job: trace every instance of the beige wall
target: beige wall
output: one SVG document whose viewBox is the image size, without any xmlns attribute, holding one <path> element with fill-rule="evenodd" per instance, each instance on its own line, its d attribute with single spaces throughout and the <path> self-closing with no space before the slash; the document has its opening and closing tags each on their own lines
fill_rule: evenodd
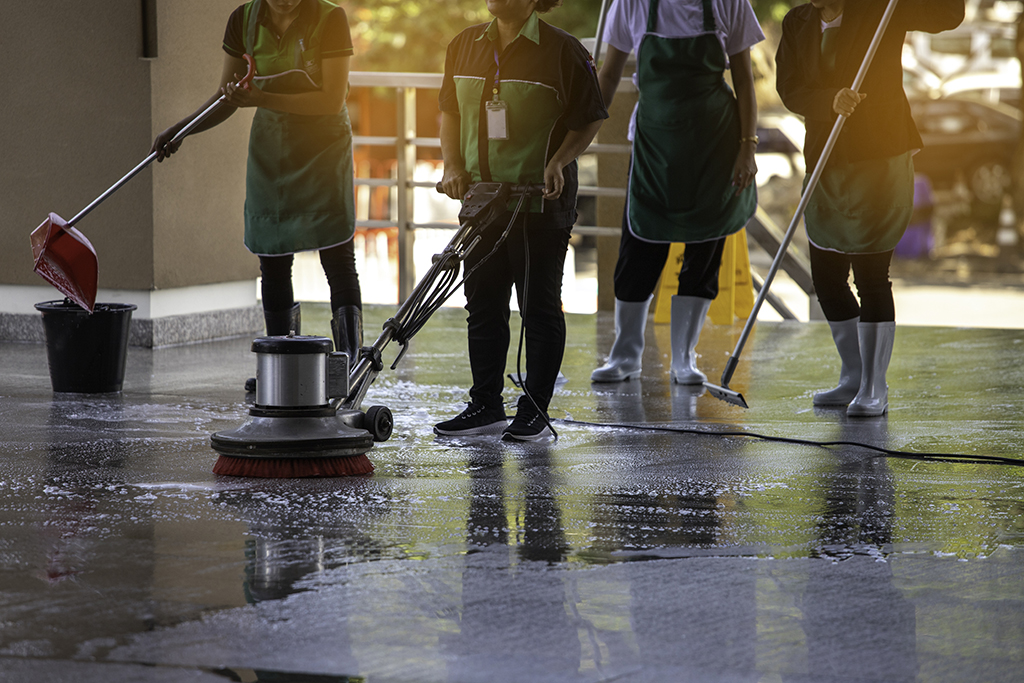
<svg viewBox="0 0 1024 683">
<path fill-rule="evenodd" d="M 220 126 L 187 139 L 176 156 L 155 166 L 153 202 L 154 234 L 154 284 L 159 289 L 255 278 L 258 274 L 258 261 L 242 245 L 245 165 L 252 112 L 241 110 Z M 242 0 L 158 0 L 159 57 L 152 61 L 152 136 L 189 114 L 216 92 L 224 59 L 222 44 L 227 17 Z"/>
<path fill-rule="evenodd" d="M 221 48 L 224 23 L 239 0 L 158 0 L 158 59 L 142 60 L 142 3 L 138 0 L 54 0 L 17 4 L 5 10 L 3 36 L 4 67 L 0 77 L 0 285 L 44 285 L 32 269 L 29 233 L 52 211 L 68 220 L 147 156 L 154 134 L 195 109 L 215 90 L 223 56 Z M 258 263 L 241 245 L 245 155 L 249 116 L 237 115 L 222 126 L 187 141 L 176 157 L 141 173 L 78 224 L 99 253 L 99 287 L 111 289 L 152 290 L 255 278 Z"/>
<path fill-rule="evenodd" d="M 141 34 L 140 3 L 123 0 L 116 2 L 57 2 L 19 3 L 5 9 L 3 36 L 4 67 L 0 78 L 0 203 L 0 277 L 5 284 L 39 284 L 44 282 L 33 273 L 28 235 L 52 211 L 68 220 L 140 160 L 139 148 L 148 151 L 149 123 L 149 65 L 139 59 Z M 148 176 L 131 183 L 79 224 L 99 252 L 101 286 L 129 288 L 149 287 L 152 269 L 151 189 Z"/>
</svg>

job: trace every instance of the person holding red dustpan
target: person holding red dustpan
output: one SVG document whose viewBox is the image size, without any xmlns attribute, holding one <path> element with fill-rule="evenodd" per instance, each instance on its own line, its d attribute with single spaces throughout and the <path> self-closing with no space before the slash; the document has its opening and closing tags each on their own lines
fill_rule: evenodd
<svg viewBox="0 0 1024 683">
<path fill-rule="evenodd" d="M 849 116 L 808 204 L 805 219 L 809 240 L 813 283 L 841 359 L 840 381 L 836 388 L 818 393 L 812 398 L 815 406 L 846 406 L 846 414 L 856 417 L 881 416 L 888 410 L 887 372 L 895 338 L 895 311 L 889 269 L 893 251 L 907 227 L 913 208 L 914 174 L 912 155 L 923 146 L 902 85 L 901 51 L 908 31 L 939 32 L 957 27 L 966 13 L 963 0 L 900 0 L 859 93 L 849 89 L 887 7 L 888 0 L 813 0 L 790 11 L 783 20 L 783 35 L 777 54 L 777 89 L 786 107 L 806 120 L 806 168 L 814 169 L 838 116 Z M 854 295 L 848 280 L 852 268 L 858 296 Z"/>
<path fill-rule="evenodd" d="M 353 49 L 346 11 L 326 0 L 252 0 L 234 10 L 228 19 L 223 46 L 225 52 L 220 89 L 199 111 L 224 94 L 227 102 L 196 130 L 207 130 L 225 121 L 238 108 L 256 108 L 251 130 L 246 179 L 245 246 L 259 257 L 262 276 L 262 296 L 267 335 L 300 333 L 300 311 L 293 294 L 291 275 L 294 252 L 317 250 L 330 287 L 333 337 L 336 349 L 355 359 L 362 344 L 362 302 L 353 246 L 355 224 L 351 127 L 346 106 L 350 62 Z M 152 145 L 160 162 L 178 149 L 167 142 L 192 118 L 188 117 L 159 134 Z M 239 88 L 234 81 L 247 71 L 243 53 L 254 57 L 257 75 L 251 88 Z"/>
</svg>

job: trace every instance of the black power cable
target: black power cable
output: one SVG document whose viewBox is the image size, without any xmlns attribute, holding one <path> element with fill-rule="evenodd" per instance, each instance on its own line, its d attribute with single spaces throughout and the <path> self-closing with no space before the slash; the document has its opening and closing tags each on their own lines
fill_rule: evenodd
<svg viewBox="0 0 1024 683">
<path fill-rule="evenodd" d="M 989 464 L 1024 467 L 1024 459 L 997 456 L 964 454 L 924 453 L 894 450 L 854 441 L 819 441 L 789 437 L 780 437 L 742 431 L 717 431 L 656 425 L 644 425 L 620 423 L 599 423 L 567 419 L 561 419 L 561 423 L 584 426 L 686 434 L 705 436 L 754 438 L 767 441 L 825 448 L 836 446 L 853 446 L 876 452 L 875 457 L 890 457 L 913 460 L 939 462 Z"/>
<path fill-rule="evenodd" d="M 461 262 L 465 255 L 452 254 L 442 254 L 444 261 L 433 264 L 439 271 L 443 271 L 433 285 L 431 290 L 424 292 L 416 303 L 408 322 L 395 332 L 396 340 L 404 344 L 420 331 L 429 319 L 479 267 L 494 255 L 510 233 L 528 194 L 524 192 L 520 196 L 510 221 L 490 252 L 486 255 L 471 268 L 467 270 L 462 278 L 458 278 Z"/>
<path fill-rule="evenodd" d="M 524 220 L 523 231 L 524 253 L 524 279 L 521 309 L 520 313 L 521 321 L 519 342 L 517 351 L 516 378 L 509 376 L 516 385 L 520 387 L 537 412 L 542 418 L 556 441 L 558 440 L 558 434 L 545 411 L 541 410 L 527 387 L 522 375 L 521 367 L 526 325 L 526 313 L 528 301 L 530 262 L 529 239 L 527 228 L 528 221 Z"/>
</svg>

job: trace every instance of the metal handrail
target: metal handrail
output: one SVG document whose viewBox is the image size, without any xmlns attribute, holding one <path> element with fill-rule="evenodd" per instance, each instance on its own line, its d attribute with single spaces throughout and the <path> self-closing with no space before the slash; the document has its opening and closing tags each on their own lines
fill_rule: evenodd
<svg viewBox="0 0 1024 683">
<path fill-rule="evenodd" d="M 416 284 L 412 255 L 412 245 L 415 230 L 431 228 L 458 228 L 453 224 L 433 222 L 417 223 L 413 221 L 415 188 L 434 188 L 434 181 L 414 181 L 412 174 L 419 148 L 440 149 L 440 137 L 418 137 L 416 129 L 416 98 L 418 90 L 440 90 L 443 74 L 414 72 L 355 72 L 350 73 L 349 80 L 352 87 L 392 88 L 396 92 L 397 134 L 389 136 L 353 136 L 353 146 L 394 147 L 397 172 L 390 178 L 354 178 L 357 186 L 394 188 L 397 194 L 395 203 L 397 215 L 388 220 L 357 220 L 357 226 L 364 228 L 398 227 L 399 299 L 403 302 Z M 756 241 L 767 249 L 776 232 L 764 213 L 760 211 L 749 227 Z M 782 267 L 807 292 L 809 279 L 805 263 L 798 256 L 789 258 Z M 626 198 L 626 189 L 621 187 L 579 186 L 579 196 L 615 198 Z M 575 225 L 573 231 L 579 235 L 618 237 L 621 233 L 621 226 L 593 226 Z M 631 145 L 594 142 L 583 154 L 631 154 Z M 636 88 L 630 78 L 622 78 L 617 92 L 635 92 Z M 771 298 L 767 301 L 787 319 L 793 314 Z"/>
<path fill-rule="evenodd" d="M 415 229 L 457 227 L 443 223 L 415 223 L 412 219 L 414 212 L 414 188 L 435 186 L 433 182 L 414 181 L 412 174 L 419 148 L 440 149 L 440 137 L 419 137 L 416 130 L 416 98 L 418 90 L 440 90 L 444 75 L 437 73 L 407 72 L 366 72 L 354 71 L 348 76 L 351 87 L 391 88 L 396 92 L 397 134 L 389 136 L 353 136 L 353 146 L 381 146 L 395 148 L 396 172 L 392 178 L 354 178 L 357 186 L 394 188 L 397 194 L 395 203 L 397 215 L 391 220 L 357 220 L 357 227 L 368 228 L 398 227 L 399 297 L 403 301 L 416 285 L 412 259 L 412 245 Z M 584 154 L 630 154 L 630 145 L 593 143 Z M 580 195 L 598 197 L 625 197 L 625 188 L 580 187 Z M 575 231 L 580 234 L 618 236 L 621 227 L 576 226 Z M 636 90 L 630 78 L 624 78 L 620 84 L 619 92 L 630 92 Z"/>
</svg>

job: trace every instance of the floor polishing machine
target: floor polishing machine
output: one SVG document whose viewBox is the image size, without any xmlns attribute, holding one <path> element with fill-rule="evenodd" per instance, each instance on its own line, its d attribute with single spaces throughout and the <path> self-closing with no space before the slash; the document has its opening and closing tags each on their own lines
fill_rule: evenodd
<svg viewBox="0 0 1024 683">
<path fill-rule="evenodd" d="M 384 367 L 382 353 L 393 340 L 402 347 L 390 368 L 395 369 L 407 351 L 410 339 L 424 326 L 429 318 L 463 283 L 472 270 L 460 278 L 461 264 L 479 243 L 484 230 L 501 228 L 496 221 L 514 205 L 512 218 L 496 244 L 504 242 L 527 198 L 543 194 L 544 186 L 481 182 L 473 185 L 463 200 L 457 232 L 442 252 L 433 256 L 431 267 L 393 317 L 385 322 L 381 333 L 372 345 L 361 347 L 358 358 L 349 359 L 348 354 L 333 352 L 333 344 L 327 337 L 298 335 L 263 337 L 253 340 L 252 351 L 257 354 L 256 397 L 247 419 L 239 428 L 212 434 L 211 445 L 222 456 L 214 470 L 219 474 L 254 476 L 253 464 L 284 461 L 301 469 L 318 460 L 361 457 L 377 442 L 387 441 L 393 432 L 393 417 L 388 407 L 376 406 L 360 410 L 368 389 Z"/>
</svg>

